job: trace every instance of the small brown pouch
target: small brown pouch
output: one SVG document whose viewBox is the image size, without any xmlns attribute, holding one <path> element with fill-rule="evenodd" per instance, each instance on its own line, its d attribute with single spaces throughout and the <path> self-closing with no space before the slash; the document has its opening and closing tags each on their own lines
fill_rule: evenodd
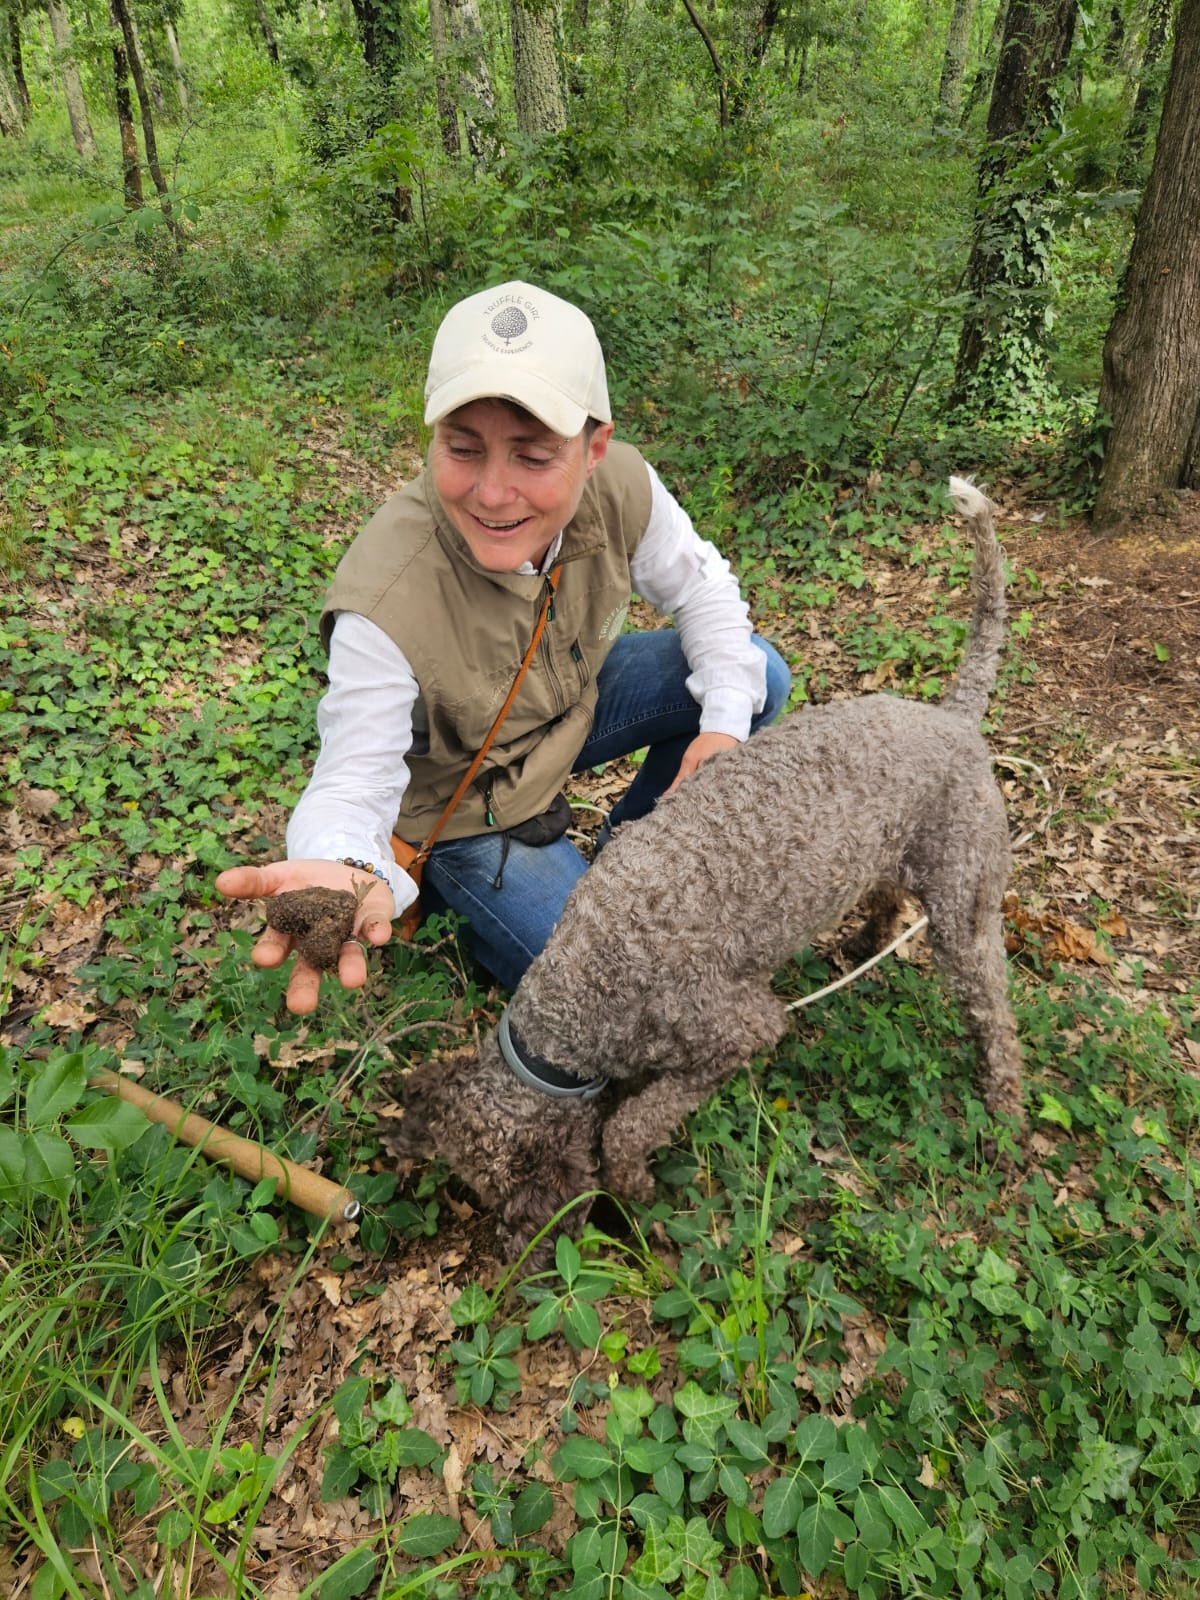
<svg viewBox="0 0 1200 1600">
<path fill-rule="evenodd" d="M 421 850 L 393 835 L 391 841 L 393 853 L 396 861 L 413 880 L 419 892 L 425 856 Z M 419 897 L 403 911 L 399 920 L 399 935 L 402 940 L 411 940 L 420 926 L 423 914 Z"/>
</svg>

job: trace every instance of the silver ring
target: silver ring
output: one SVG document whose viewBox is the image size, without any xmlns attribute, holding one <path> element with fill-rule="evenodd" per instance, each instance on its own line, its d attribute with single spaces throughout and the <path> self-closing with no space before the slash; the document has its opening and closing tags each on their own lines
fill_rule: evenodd
<svg viewBox="0 0 1200 1600">
<path fill-rule="evenodd" d="M 370 953 L 370 945 L 364 940 L 356 938 L 350 938 L 343 941 L 343 948 L 347 945 L 353 945 L 358 947 L 362 952 L 365 957 Z"/>
</svg>

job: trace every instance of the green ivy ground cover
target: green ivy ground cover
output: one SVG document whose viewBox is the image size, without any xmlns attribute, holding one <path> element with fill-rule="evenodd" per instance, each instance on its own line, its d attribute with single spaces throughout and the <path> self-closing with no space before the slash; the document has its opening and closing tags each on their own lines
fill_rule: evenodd
<svg viewBox="0 0 1200 1600">
<path fill-rule="evenodd" d="M 352 1378 L 326 1397 L 340 1430 L 324 1454 L 327 1497 L 357 1499 L 375 1531 L 317 1566 L 306 1595 L 747 1596 L 815 1592 L 865 1595 L 1184 1594 L 1199 1577 L 1200 1269 L 1195 1210 L 1197 1086 L 1171 1053 L 1197 1020 L 1187 1005 L 1132 1004 L 1092 984 L 1026 969 L 1017 985 L 1035 1141 L 1023 1164 L 982 1156 L 987 1119 L 968 1091 L 971 1053 L 958 1021 L 929 977 L 906 966 L 827 1007 L 816 1024 L 694 1118 L 686 1142 L 662 1158 L 663 1200 L 622 1227 L 560 1244 L 552 1272 L 468 1287 L 449 1307 L 460 1333 L 440 1351 L 444 1385 L 462 1406 L 502 1414 L 546 1340 L 598 1354 L 560 1417 L 557 1439 L 525 1473 L 470 1468 L 458 1509 L 397 1514 L 400 1479 L 441 1487 L 448 1446 L 414 1425 L 404 1383 Z M 18 850 L 14 889 L 29 905 L 4 947 L 6 995 L 27 996 L 53 906 L 107 899 L 104 937 L 81 976 L 94 1016 L 73 1034 L 30 1019 L 0 1069 L 0 1244 L 9 1317 L 2 1339 L 3 1520 L 10 1554 L 43 1597 L 102 1593 L 138 1525 L 214 1592 L 265 1597 L 250 1535 L 279 1515 L 273 1494 L 321 1408 L 280 1452 L 226 1437 L 226 1417 L 201 1444 L 171 1432 L 172 1398 L 161 1392 L 158 1433 L 132 1420 L 138 1378 L 182 1346 L 200 1368 L 230 1286 L 262 1252 L 305 1249 L 298 1217 L 204 1163 L 87 1086 L 89 1072 L 133 1060 L 156 1082 L 304 1159 L 320 1151 L 369 1203 L 363 1241 L 386 1262 L 450 1222 L 435 1175 L 406 1191 L 381 1169 L 372 1113 L 392 1059 L 345 1044 L 407 1029 L 415 1050 L 455 1036 L 483 996 L 434 946 L 389 956 L 391 982 L 368 998 L 336 1002 L 304 1041 L 331 1041 L 326 1066 L 289 1081 L 273 1065 L 299 1032 L 280 1010 L 280 978 L 247 967 L 248 935 L 224 932 L 210 877 L 226 859 L 269 850 L 261 808 L 284 805 L 302 781 L 319 678 L 312 609 L 345 533 L 367 510 L 303 425 L 264 456 L 202 450 L 157 428 L 124 442 L 17 452 L 28 522 L 23 565 L 3 591 L 4 799 L 35 789 L 56 796 L 44 843 Z M 868 1315 L 885 1343 L 848 1410 L 840 1399 L 848 1333 Z M 656 1338 L 632 1343 L 619 1307 L 632 1293 L 644 1301 Z M 847 539 L 828 581 L 853 582 L 855 539 Z M 484 1565 L 468 1531 L 482 1520 L 500 1552 Z M 961 554 L 947 545 L 935 558 L 960 579 Z M 147 1570 L 122 1591 L 150 1594 Z M 262 1348 L 287 1325 L 285 1301 Z"/>
<path fill-rule="evenodd" d="M 248 966 L 249 936 L 211 891 L 218 865 L 269 856 L 310 759 L 320 670 L 315 605 L 345 539 L 376 502 L 417 405 L 421 349 L 460 278 L 528 272 L 591 304 L 611 346 L 621 415 L 737 564 L 759 607 L 832 633 L 858 673 L 901 662 L 906 692 L 935 697 L 957 658 L 962 624 L 935 613 L 911 629 L 860 597 L 880 560 L 926 564 L 934 588 L 962 586 L 964 552 L 941 534 L 943 469 L 1010 462 L 1015 440 L 996 428 L 949 428 L 939 413 L 958 310 L 952 248 L 970 170 L 876 109 L 831 146 L 815 113 L 797 132 L 811 194 L 765 155 L 729 160 L 675 103 L 652 138 L 592 126 L 548 155 L 514 142 L 507 171 L 440 177 L 409 230 L 378 230 L 378 201 L 406 132 L 347 151 L 318 175 L 274 150 L 269 116 L 238 121 L 229 76 L 230 133 L 206 128 L 204 154 L 184 176 L 207 234 L 178 257 L 155 230 L 79 200 L 45 151 L 29 158 L 13 273 L 1 281 L 0 801 L 13 819 L 0 951 L 0 1305 L 0 1583 L 33 1596 L 337 1600 L 354 1595 L 668 1597 L 1191 1595 L 1200 1581 L 1200 1399 L 1194 974 L 1159 993 L 1058 972 L 1029 950 L 1012 971 L 1029 1076 L 1030 1144 L 991 1155 L 964 1032 L 932 979 L 913 964 L 831 1000 L 778 1053 L 711 1103 L 661 1158 L 655 1207 L 604 1215 L 546 1271 L 468 1269 L 491 1258 L 438 1170 L 399 1182 L 377 1117 L 398 1062 L 468 1036 L 489 998 L 436 925 L 414 950 L 390 949 L 369 994 L 335 998 L 303 1028 L 282 1010 L 282 978 Z M 88 1087 L 89 1074 L 125 1064 L 168 1093 L 351 1184 L 366 1206 L 355 1253 L 311 1242 L 304 1220 Z M 361 1310 L 418 1260 L 448 1325 L 414 1357 L 366 1329 L 343 1362 L 304 1298 L 319 1269 Z M 1063 227 L 1060 248 L 1086 260 L 1061 337 L 1072 368 L 1095 367 L 1119 219 L 1099 217 L 1083 245 Z M 1056 493 L 1093 448 L 1085 406 L 1042 394 L 1038 435 L 1021 446 Z M 547 1361 L 575 1373 L 548 1429 L 486 1459 L 455 1454 L 484 1424 L 502 1430 Z M 277 1554 L 295 1530 L 290 1494 L 310 1460 L 342 1535 L 306 1544 L 285 1587 Z M 805 953 L 781 983 L 809 990 L 827 973 Z M 453 1424 L 421 1426 L 416 1407 L 433 1389 Z M 827 687 L 798 650 L 798 698 Z M 294 1343 L 312 1336 L 311 1365 L 290 1388 Z M 329 242 L 354 229 L 368 242 L 354 259 Z M 229 1340 L 252 1357 L 230 1377 Z"/>
</svg>

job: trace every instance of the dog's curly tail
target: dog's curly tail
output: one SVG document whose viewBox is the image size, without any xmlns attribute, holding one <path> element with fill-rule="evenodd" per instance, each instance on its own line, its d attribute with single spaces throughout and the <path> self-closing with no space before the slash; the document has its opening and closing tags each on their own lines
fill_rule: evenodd
<svg viewBox="0 0 1200 1600">
<path fill-rule="evenodd" d="M 995 533 L 995 506 L 975 485 L 959 477 L 949 478 L 950 495 L 956 510 L 967 519 L 972 533 L 975 554 L 972 582 L 974 605 L 963 656 L 955 682 L 942 700 L 942 707 L 978 726 L 984 717 L 996 681 L 999 659 L 1005 632 L 1005 561 Z"/>
</svg>

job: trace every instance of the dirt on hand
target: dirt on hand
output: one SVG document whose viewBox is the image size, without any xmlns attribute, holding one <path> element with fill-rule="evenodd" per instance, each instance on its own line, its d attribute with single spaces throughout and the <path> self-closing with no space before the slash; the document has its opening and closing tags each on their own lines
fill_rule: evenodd
<svg viewBox="0 0 1200 1600">
<path fill-rule="evenodd" d="M 292 937 L 301 956 L 318 971 L 331 971 L 337 968 L 342 945 L 352 938 L 354 919 L 359 903 L 357 896 L 350 891 L 313 886 L 305 889 L 280 893 L 266 902 L 266 920 L 272 928 Z"/>
</svg>

